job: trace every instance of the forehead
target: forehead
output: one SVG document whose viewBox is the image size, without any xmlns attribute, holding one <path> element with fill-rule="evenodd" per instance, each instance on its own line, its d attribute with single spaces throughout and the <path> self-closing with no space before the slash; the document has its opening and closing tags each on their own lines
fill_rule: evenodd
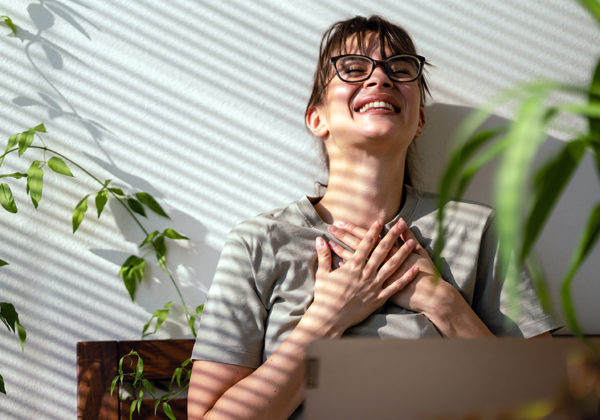
<svg viewBox="0 0 600 420">
<path fill-rule="evenodd" d="M 382 56 L 388 56 L 393 54 L 393 50 L 387 42 L 383 45 L 385 51 L 381 51 L 381 44 L 380 35 L 373 32 L 367 32 L 363 34 L 352 34 L 342 42 L 339 53 L 344 54 L 364 54 L 370 56 L 378 52 L 380 52 Z"/>
</svg>

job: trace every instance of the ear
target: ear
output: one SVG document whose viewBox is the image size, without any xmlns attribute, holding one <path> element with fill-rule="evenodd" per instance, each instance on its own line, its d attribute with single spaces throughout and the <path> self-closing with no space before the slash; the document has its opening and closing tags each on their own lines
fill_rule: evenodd
<svg viewBox="0 0 600 420">
<path fill-rule="evenodd" d="M 419 116 L 419 120 L 417 130 L 415 136 L 416 137 L 420 137 L 422 133 L 425 123 L 425 116 L 424 107 L 420 107 Z"/>
<path fill-rule="evenodd" d="M 317 106 L 311 106 L 308 110 L 306 114 L 306 125 L 315 136 L 320 137 L 324 137 L 328 136 L 329 132 L 326 122 L 322 115 L 322 110 Z"/>
</svg>

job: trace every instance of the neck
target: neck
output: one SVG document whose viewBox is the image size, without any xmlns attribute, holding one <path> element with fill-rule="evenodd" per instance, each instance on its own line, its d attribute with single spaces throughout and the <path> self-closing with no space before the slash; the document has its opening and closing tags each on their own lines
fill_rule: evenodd
<svg viewBox="0 0 600 420">
<path fill-rule="evenodd" d="M 315 207 L 320 216 L 325 222 L 330 224 L 340 221 L 349 222 L 367 228 L 376 220 L 381 220 L 385 223 L 394 218 L 400 208 L 402 197 L 406 152 L 398 156 L 376 156 L 365 154 L 355 156 L 351 159 L 331 159 L 330 174 L 326 193 Z"/>
</svg>

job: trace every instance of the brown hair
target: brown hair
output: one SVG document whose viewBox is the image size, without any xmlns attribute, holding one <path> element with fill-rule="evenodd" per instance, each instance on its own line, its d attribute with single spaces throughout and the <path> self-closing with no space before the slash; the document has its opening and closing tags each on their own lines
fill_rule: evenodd
<svg viewBox="0 0 600 420">
<path fill-rule="evenodd" d="M 409 34 L 401 27 L 392 23 L 377 15 L 373 15 L 368 17 L 356 16 L 352 18 L 334 23 L 323 35 L 320 45 L 319 57 L 315 73 L 312 91 L 305 112 L 305 121 L 309 109 L 322 103 L 326 88 L 333 76 L 330 60 L 334 54 L 347 54 L 347 40 L 355 35 L 361 54 L 366 54 L 368 36 L 371 32 L 378 36 L 380 50 L 384 60 L 386 49 L 392 50 L 392 55 L 402 53 L 417 54 L 416 48 Z M 416 152 L 412 143 L 409 148 L 404 180 L 405 184 L 412 185 L 414 180 L 415 166 L 411 162 Z M 430 94 L 426 78 L 422 72 L 417 82 L 420 90 L 421 106 L 425 104 L 426 96 Z M 329 168 L 329 161 L 323 142 L 319 142 L 321 154 L 328 170 Z"/>
</svg>

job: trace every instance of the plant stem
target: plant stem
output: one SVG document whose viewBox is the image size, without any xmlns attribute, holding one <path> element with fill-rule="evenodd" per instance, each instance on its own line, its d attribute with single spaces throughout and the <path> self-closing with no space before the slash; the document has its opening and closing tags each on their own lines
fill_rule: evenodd
<svg viewBox="0 0 600 420">
<path fill-rule="evenodd" d="M 30 148 L 37 148 L 61 157 L 79 169 L 102 186 L 105 184 L 100 179 L 79 164 L 63 154 L 56 151 L 45 146 L 30 146 Z M 190 314 L 182 293 L 169 268 L 164 263 L 163 269 L 167 274 L 178 295 L 183 307 L 186 319 L 189 324 Z M 145 235 L 148 237 L 149 233 L 145 228 L 137 217 L 120 197 L 109 189 L 108 188 L 109 193 L 120 203 L 133 219 Z"/>
<path fill-rule="evenodd" d="M 104 183 L 100 179 L 73 160 L 59 152 L 56 151 L 45 146 L 33 146 L 33 145 L 29 148 L 39 149 L 56 155 L 66 160 L 97 182 L 104 187 Z M 123 207 L 129 214 L 133 219 L 141 230 L 147 236 L 149 233 L 144 227 L 139 220 L 127 205 L 123 201 L 120 197 L 108 189 L 111 194 Z"/>
<path fill-rule="evenodd" d="M 31 145 L 29 148 L 41 150 L 58 156 L 67 161 L 80 170 L 92 179 L 104 187 L 105 183 L 85 168 L 73 160 L 61 153 L 46 146 L 39 146 Z M 183 295 L 179 286 L 172 274 L 170 269 L 163 263 L 163 269 L 167 274 L 177 293 L 182 304 L 185 316 L 189 325 L 190 315 L 190 311 L 185 302 Z M 122 199 L 116 194 L 114 192 L 107 188 L 109 192 L 121 205 L 127 212 L 146 236 L 150 234 L 149 233 L 138 218 Z M 19 150 L 19 148 L 15 147 L 0 155 L 0 159 L 2 159 L 9 154 Z M 153 247 L 155 246 L 153 240 L 152 242 Z"/>
</svg>

